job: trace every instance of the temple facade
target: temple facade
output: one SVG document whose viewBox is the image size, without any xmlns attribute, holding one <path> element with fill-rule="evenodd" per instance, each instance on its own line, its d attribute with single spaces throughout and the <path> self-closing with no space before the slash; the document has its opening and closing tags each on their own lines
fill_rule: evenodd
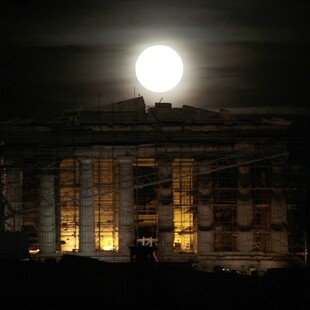
<svg viewBox="0 0 310 310">
<path fill-rule="evenodd" d="M 60 257 L 65 253 L 93 257 L 106 261 L 125 262 L 130 260 L 130 247 L 134 245 L 153 246 L 155 259 L 159 261 L 191 262 L 206 270 L 213 270 L 217 267 L 248 273 L 252 270 L 263 272 L 270 268 L 293 266 L 300 263 L 292 254 L 290 248 L 289 202 L 287 193 L 288 171 L 288 142 L 287 137 L 291 123 L 282 119 L 241 120 L 227 110 L 212 111 L 186 106 L 174 109 L 170 103 L 159 102 L 147 109 L 142 96 L 124 101 L 101 106 L 99 110 L 77 110 L 64 112 L 59 118 L 48 121 L 32 120 L 14 120 L 1 123 L 1 189 L 2 193 L 1 230 L 5 232 L 27 231 L 32 237 L 29 250 L 40 258 Z"/>
</svg>

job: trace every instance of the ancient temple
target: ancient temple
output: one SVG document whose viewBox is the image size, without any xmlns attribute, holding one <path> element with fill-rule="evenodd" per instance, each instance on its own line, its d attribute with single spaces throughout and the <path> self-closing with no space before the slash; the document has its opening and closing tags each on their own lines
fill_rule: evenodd
<svg viewBox="0 0 310 310">
<path fill-rule="evenodd" d="M 83 110 L 65 111 L 59 118 L 48 120 L 12 120 L 1 123 L 1 231 L 6 232 L 27 232 L 31 237 L 29 251 L 40 258 L 60 257 L 67 252 L 108 261 L 123 262 L 130 260 L 130 247 L 137 245 L 154 247 L 154 257 L 159 261 L 192 262 L 207 270 L 220 267 L 247 273 L 252 270 L 263 272 L 270 268 L 298 265 L 300 261 L 291 253 L 289 216 L 290 202 L 287 195 L 289 166 L 288 159 L 288 134 L 291 124 L 287 120 L 273 118 L 256 120 L 240 119 L 227 110 L 212 111 L 188 106 L 175 108 L 169 103 L 159 102 L 147 109 L 142 96 L 124 101 L 103 105 L 98 110 Z"/>
</svg>

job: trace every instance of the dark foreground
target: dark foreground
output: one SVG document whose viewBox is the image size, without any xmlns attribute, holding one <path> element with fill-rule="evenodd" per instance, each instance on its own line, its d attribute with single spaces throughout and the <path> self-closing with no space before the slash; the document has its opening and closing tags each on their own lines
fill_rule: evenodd
<svg viewBox="0 0 310 310">
<path fill-rule="evenodd" d="M 194 270 L 190 264 L 176 263 L 106 263 L 91 259 L 66 256 L 59 263 L 54 262 L 38 263 L 30 261 L 8 261 L 2 260 L 0 264 L 0 309 L 112 309 L 211 309 L 295 309 L 309 309 L 310 302 L 309 277 L 309 269 L 272 270 L 263 276 L 251 276 L 227 273 L 210 273 Z"/>
</svg>

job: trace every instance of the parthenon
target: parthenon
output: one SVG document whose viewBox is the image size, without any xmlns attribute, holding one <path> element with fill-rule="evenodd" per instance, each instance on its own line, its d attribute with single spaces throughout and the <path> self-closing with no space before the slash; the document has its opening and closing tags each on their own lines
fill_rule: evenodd
<svg viewBox="0 0 310 310">
<path fill-rule="evenodd" d="M 291 125 L 289 121 L 282 119 L 241 120 L 228 110 L 213 111 L 187 106 L 176 108 L 170 103 L 158 102 L 152 107 L 146 108 L 144 98 L 140 96 L 124 101 L 103 105 L 99 109 L 65 111 L 57 118 L 49 120 L 12 120 L 1 123 L 1 232 L 32 232 L 32 237 L 29 250 L 39 258 L 61 257 L 65 252 L 111 262 L 125 262 L 130 260 L 130 246 L 150 244 L 154 246 L 154 255 L 158 261 L 190 261 L 207 270 L 220 266 L 242 272 L 253 270 L 263 272 L 270 268 L 284 267 L 299 264 L 300 260 L 291 254 L 289 221 L 290 203 L 287 195 L 289 168 L 287 135 Z"/>
</svg>

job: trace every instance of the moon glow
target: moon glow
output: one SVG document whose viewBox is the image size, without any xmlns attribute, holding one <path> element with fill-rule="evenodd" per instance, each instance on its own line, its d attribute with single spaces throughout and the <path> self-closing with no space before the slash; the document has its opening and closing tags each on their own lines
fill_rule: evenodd
<svg viewBox="0 0 310 310">
<path fill-rule="evenodd" d="M 183 75 L 183 63 L 181 58 L 177 52 L 171 48 L 167 46 L 163 45 L 156 45 L 148 48 L 143 51 L 139 56 L 136 62 L 135 70 L 138 81 L 147 89 L 153 92 L 164 92 L 168 91 L 172 89 L 178 85 Z"/>
</svg>

